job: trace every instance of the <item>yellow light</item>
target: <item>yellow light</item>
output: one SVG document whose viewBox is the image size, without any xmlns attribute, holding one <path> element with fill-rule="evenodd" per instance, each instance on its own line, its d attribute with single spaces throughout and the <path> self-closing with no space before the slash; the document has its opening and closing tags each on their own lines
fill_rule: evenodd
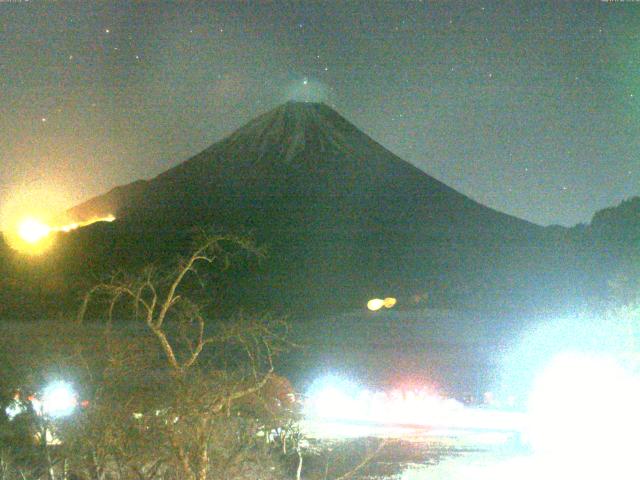
<svg viewBox="0 0 640 480">
<path fill-rule="evenodd" d="M 371 311 L 376 311 L 380 309 L 384 306 L 384 300 L 376 298 L 369 300 L 367 304 L 367 308 Z"/>
<path fill-rule="evenodd" d="M 4 232 L 5 238 L 11 247 L 23 253 L 34 255 L 42 254 L 53 242 L 54 237 L 53 233 L 60 232 L 68 233 L 79 228 L 87 226 L 97 222 L 112 222 L 116 218 L 111 214 L 104 217 L 99 217 L 80 222 L 73 222 L 59 226 L 51 226 L 34 216 L 29 216 L 22 219 L 12 228 Z"/>
<path fill-rule="evenodd" d="M 31 255 L 39 255 L 45 252 L 53 243 L 55 236 L 51 234 L 56 230 L 51 227 L 45 219 L 46 217 L 30 213 L 22 218 L 18 218 L 4 229 L 2 233 L 8 246 L 21 253 Z"/>
<path fill-rule="evenodd" d="M 26 218 L 18 225 L 18 234 L 22 240 L 31 245 L 34 245 L 49 235 L 51 231 L 50 227 L 41 221 L 34 218 Z"/>
<path fill-rule="evenodd" d="M 369 300 L 367 304 L 367 308 L 371 311 L 375 311 L 379 310 L 383 307 L 389 309 L 395 306 L 397 302 L 397 299 L 393 297 L 387 297 L 383 299 L 376 298 Z"/>
<path fill-rule="evenodd" d="M 388 297 L 384 299 L 383 302 L 384 307 L 388 309 L 391 308 L 396 305 L 397 301 L 396 298 L 390 297 Z"/>
<path fill-rule="evenodd" d="M 113 222 L 116 218 L 111 214 L 104 217 L 95 217 L 85 221 L 79 222 L 74 222 L 58 227 L 54 227 L 50 230 L 63 232 L 67 233 L 73 230 L 83 227 L 88 226 L 94 223 L 101 222 Z"/>
<path fill-rule="evenodd" d="M 76 223 L 72 223 L 58 228 L 59 231 L 65 232 L 69 232 L 75 229 L 79 228 L 80 224 Z"/>
</svg>

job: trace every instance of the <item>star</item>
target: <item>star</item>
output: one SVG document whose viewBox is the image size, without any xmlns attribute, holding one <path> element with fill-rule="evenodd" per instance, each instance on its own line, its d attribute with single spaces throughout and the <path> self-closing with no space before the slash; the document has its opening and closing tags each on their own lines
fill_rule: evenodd
<svg viewBox="0 0 640 480">
<path fill-rule="evenodd" d="M 303 81 L 303 85 L 307 85 L 308 83 L 308 79 L 305 78 Z"/>
<path fill-rule="evenodd" d="M 105 33 L 109 34 L 110 32 L 110 30 L 109 29 L 105 29 Z"/>
</svg>

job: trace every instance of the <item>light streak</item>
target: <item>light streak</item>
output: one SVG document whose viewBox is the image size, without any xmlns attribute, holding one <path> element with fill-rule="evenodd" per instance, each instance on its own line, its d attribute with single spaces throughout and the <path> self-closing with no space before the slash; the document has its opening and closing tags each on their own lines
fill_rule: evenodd
<svg viewBox="0 0 640 480">
<path fill-rule="evenodd" d="M 51 235 L 58 232 L 67 233 L 80 228 L 85 227 L 98 222 L 112 222 L 116 219 L 114 215 L 110 214 L 103 217 L 96 217 L 85 221 L 73 222 L 56 226 L 51 226 L 44 221 L 33 216 L 26 216 L 20 220 L 14 230 L 4 233 L 10 246 L 19 251 L 30 254 L 39 254 L 46 250 L 50 244 Z"/>
</svg>

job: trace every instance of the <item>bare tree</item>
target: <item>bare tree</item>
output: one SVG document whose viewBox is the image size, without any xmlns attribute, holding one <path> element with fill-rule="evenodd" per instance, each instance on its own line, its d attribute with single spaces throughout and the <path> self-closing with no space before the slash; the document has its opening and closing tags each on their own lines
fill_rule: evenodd
<svg viewBox="0 0 640 480">
<path fill-rule="evenodd" d="M 219 265 L 225 269 L 229 264 L 232 248 L 260 255 L 261 251 L 251 242 L 241 238 L 228 236 L 207 236 L 200 241 L 189 257 L 178 262 L 178 266 L 167 274 L 149 266 L 138 275 L 115 274 L 107 281 L 92 288 L 85 297 L 77 318 L 79 324 L 84 323 L 88 307 L 98 296 L 106 300 L 106 322 L 110 326 L 116 311 L 124 305 L 130 306 L 133 318 L 153 337 L 163 354 L 165 368 L 157 368 L 154 374 L 159 375 L 163 391 L 162 406 L 155 405 L 141 412 L 140 429 L 156 436 L 155 444 L 158 451 L 165 451 L 182 479 L 205 480 L 214 467 L 218 478 L 224 478 L 247 448 L 243 443 L 255 441 L 257 431 L 265 421 L 244 415 L 243 400 L 260 394 L 273 376 L 273 358 L 286 347 L 288 328 L 284 320 L 266 315 L 258 317 L 239 314 L 230 319 L 211 319 L 202 303 L 188 298 L 189 283 L 199 279 L 198 268 L 203 265 Z M 226 429 L 226 435 L 217 435 Z"/>
</svg>

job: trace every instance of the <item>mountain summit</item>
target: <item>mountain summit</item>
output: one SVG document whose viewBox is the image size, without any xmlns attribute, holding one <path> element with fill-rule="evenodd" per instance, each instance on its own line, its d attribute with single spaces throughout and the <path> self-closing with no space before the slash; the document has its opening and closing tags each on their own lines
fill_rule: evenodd
<svg viewBox="0 0 640 480">
<path fill-rule="evenodd" d="M 73 216 L 81 220 L 113 212 L 120 218 L 132 212 L 174 209 L 177 204 L 193 208 L 206 217 L 215 213 L 207 208 L 212 207 L 220 214 L 221 207 L 235 207 L 231 202 L 210 203 L 221 194 L 246 197 L 263 205 L 272 199 L 313 197 L 319 200 L 338 197 L 345 203 L 361 202 L 369 211 L 355 212 L 359 218 L 363 215 L 383 216 L 380 223 L 389 225 L 401 220 L 442 220 L 439 214 L 447 212 L 443 225 L 448 229 L 451 222 L 470 222 L 469 210 L 503 224 L 515 225 L 526 230 L 536 230 L 533 225 L 479 205 L 396 156 L 366 135 L 324 103 L 288 102 L 251 121 L 227 137 L 186 161 L 149 181 L 138 181 L 88 201 L 72 209 Z M 390 210 L 403 203 L 392 216 Z M 483 218 L 480 227 L 488 227 Z"/>
<path fill-rule="evenodd" d="M 496 289 L 516 292 L 517 270 L 539 264 L 543 228 L 480 205 L 391 153 L 325 104 L 289 102 L 262 115 L 190 159 L 152 179 L 120 187 L 71 209 L 72 216 L 80 220 L 114 212 L 118 220 L 113 227 L 130 236 L 146 236 L 154 243 L 144 250 L 175 248 L 175 232 L 182 232 L 194 225 L 211 224 L 228 231 L 249 232 L 269 250 L 269 259 L 251 292 L 277 302 L 319 304 L 359 305 L 370 297 L 387 295 L 426 296 L 437 302 L 488 295 Z M 121 255 L 129 254 L 122 241 L 112 242 Z"/>
</svg>

